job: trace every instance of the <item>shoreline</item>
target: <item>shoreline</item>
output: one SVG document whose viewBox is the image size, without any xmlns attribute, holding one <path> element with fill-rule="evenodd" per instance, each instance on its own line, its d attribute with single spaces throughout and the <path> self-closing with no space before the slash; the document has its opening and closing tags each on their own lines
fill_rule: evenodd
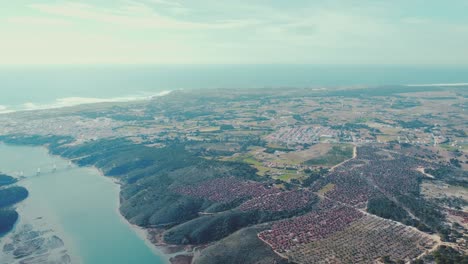
<svg viewBox="0 0 468 264">
<path fill-rule="evenodd" d="M 150 238 L 153 229 L 138 226 L 129 222 L 120 211 L 121 201 L 121 183 L 119 179 L 110 176 L 106 176 L 102 170 L 95 166 L 79 166 L 71 160 L 61 156 L 53 154 L 46 145 L 37 146 L 35 147 L 43 148 L 49 156 L 73 162 L 73 167 L 93 170 L 106 181 L 111 184 L 111 188 L 115 188 L 117 195 L 116 197 L 115 212 L 118 216 L 120 221 L 128 227 L 133 232 L 138 236 L 151 251 L 155 255 L 160 257 L 167 264 L 189 264 L 192 262 L 179 262 L 173 258 L 184 257 L 188 257 L 192 258 L 193 253 L 186 250 L 190 245 L 186 246 L 170 245 L 160 241 L 155 241 Z M 48 225 L 53 232 L 57 234 L 59 238 L 66 242 L 65 246 L 72 260 L 72 263 L 83 263 L 80 258 L 74 245 L 72 240 L 61 227 L 58 221 L 49 218 L 54 218 L 52 214 L 47 214 L 49 223 L 55 223 L 55 225 Z M 43 216 L 34 217 L 30 215 L 36 211 L 31 209 L 29 213 L 25 213 L 24 208 L 28 201 L 26 200 L 16 205 L 16 207 L 19 217 L 12 230 L 2 235 L 1 245 L 5 244 L 3 240 L 7 241 L 15 232 L 18 228 L 23 226 L 23 219 L 27 219 L 28 223 L 32 222 L 37 219 L 42 220 Z M 31 182 L 28 177 L 18 181 L 18 185 L 27 188 Z M 1 141 L 0 144 L 20 147 L 24 145 L 12 144 L 7 144 Z M 35 227 L 42 227 L 46 224 L 36 224 Z M 27 199 L 31 198 L 29 195 Z"/>
<path fill-rule="evenodd" d="M 116 212 L 119 216 L 121 221 L 125 224 L 148 246 L 155 255 L 161 256 L 165 260 L 166 264 L 188 264 L 192 263 L 194 246 L 190 245 L 171 245 L 163 242 L 161 237 L 159 237 L 165 229 L 149 228 L 142 227 L 131 223 L 123 215 L 120 210 L 121 202 L 120 193 L 122 184 L 119 179 L 105 175 L 103 171 L 95 166 L 90 166 L 88 167 L 98 171 L 99 175 L 114 184 L 118 192 Z M 152 240 L 149 236 L 158 236 L 158 239 Z"/>
<path fill-rule="evenodd" d="M 58 110 L 63 109 L 82 106 L 87 105 L 91 105 L 107 103 L 120 103 L 143 102 L 149 101 L 161 97 L 166 96 L 177 90 L 165 90 L 149 95 L 122 96 L 118 97 L 105 98 L 83 97 L 71 97 L 55 98 L 52 102 L 48 103 L 35 104 L 30 102 L 26 102 L 19 105 L 14 106 L 0 105 L 0 115 L 4 115 L 36 111 Z"/>
<path fill-rule="evenodd" d="M 13 262 L 13 256 L 6 255 L 1 249 L 6 244 L 11 242 L 11 238 L 23 229 L 27 225 L 32 227 L 34 231 L 44 232 L 46 231 L 52 235 L 56 236 L 64 242 L 64 247 L 70 257 L 72 263 L 84 263 L 80 257 L 76 246 L 70 236 L 65 231 L 60 223 L 46 204 L 42 203 L 40 208 L 34 205 L 34 202 L 38 200 L 31 196 L 31 192 L 27 199 L 15 205 L 15 208 L 19 215 L 19 217 L 12 229 L 0 237 L 0 255 L 9 258 Z M 120 222 L 127 226 L 130 231 L 135 233 L 137 236 L 153 254 L 161 259 L 166 264 L 171 264 L 170 258 L 174 256 L 165 252 L 164 247 L 160 247 L 152 243 L 149 237 L 149 233 L 147 229 L 130 223 L 120 212 L 121 198 L 120 200 L 121 185 L 120 181 L 116 178 L 105 175 L 102 170 L 94 166 L 80 166 L 73 162 L 72 168 L 77 168 L 93 170 L 100 177 L 110 185 L 117 194 L 115 201 L 115 212 Z M 44 149 L 47 155 L 54 158 L 62 159 L 66 161 L 70 161 L 70 159 L 51 153 L 49 148 L 45 144 L 40 146 L 31 146 Z M 18 180 L 17 185 L 30 189 L 31 181 L 35 179 L 26 177 Z M 7 144 L 0 141 L 0 145 L 19 147 L 24 146 L 17 144 Z"/>
<path fill-rule="evenodd" d="M 88 168 L 94 169 L 98 172 L 100 177 L 102 177 L 113 184 L 116 189 L 118 193 L 117 201 L 117 205 L 115 209 L 116 212 L 119 216 L 121 222 L 128 226 L 132 231 L 136 233 L 139 238 L 144 241 L 144 242 L 151 250 L 155 255 L 162 256 L 167 264 L 169 264 L 170 256 L 164 252 L 162 248 L 159 247 L 152 243 L 148 236 L 149 236 L 148 231 L 144 228 L 131 223 L 124 217 L 120 211 L 121 201 L 120 197 L 121 187 L 121 182 L 117 179 L 113 177 L 107 176 L 103 173 L 103 171 L 95 166 L 89 166 Z"/>
<path fill-rule="evenodd" d="M 18 213 L 19 216 L 12 229 L 0 237 L 0 256 L 13 260 L 22 260 L 28 258 L 36 258 L 40 256 L 37 251 L 31 251 L 31 254 L 18 259 L 14 256 L 3 250 L 5 245 L 12 242 L 12 236 L 20 236 L 29 230 L 29 231 L 42 233 L 41 237 L 48 239 L 56 237 L 56 241 L 63 243 L 59 248 L 49 248 L 47 253 L 51 258 L 60 259 L 62 253 L 69 257 L 70 263 L 83 263 L 83 262 L 78 253 L 78 249 L 60 223 L 48 207 L 37 208 L 34 204 L 34 195 L 30 193 L 27 198 L 14 206 L 14 208 Z M 18 185 L 30 190 L 31 181 L 27 178 L 16 183 Z"/>
</svg>

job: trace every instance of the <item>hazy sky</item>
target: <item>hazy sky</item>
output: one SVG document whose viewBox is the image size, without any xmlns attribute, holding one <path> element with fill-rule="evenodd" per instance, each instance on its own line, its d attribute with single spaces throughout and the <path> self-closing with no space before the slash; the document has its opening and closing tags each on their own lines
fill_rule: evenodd
<svg viewBox="0 0 468 264">
<path fill-rule="evenodd" d="M 288 63 L 335 64 L 468 64 L 468 1 L 464 0 L 307 0 L 107 0 L 62 1 L 58 0 L 13 0 L 0 2 L 0 64 L 109 64 L 222 63 Z"/>
</svg>

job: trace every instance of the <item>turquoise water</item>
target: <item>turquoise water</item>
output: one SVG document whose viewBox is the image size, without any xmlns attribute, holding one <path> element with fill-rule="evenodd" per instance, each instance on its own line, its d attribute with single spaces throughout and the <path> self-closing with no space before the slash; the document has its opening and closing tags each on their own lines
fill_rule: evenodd
<svg viewBox="0 0 468 264">
<path fill-rule="evenodd" d="M 98 98 L 136 97 L 153 95 L 165 90 L 216 88 L 226 89 L 237 88 L 272 88 L 342 86 L 364 85 L 420 84 L 443 83 L 468 83 L 468 66 L 378 66 L 374 65 L 366 66 L 353 65 L 347 66 L 321 65 L 160 65 L 158 66 L 86 66 L 75 67 L 71 66 L 61 67 L 57 66 L 41 67 L 0 67 L 0 111 L 25 109 L 28 104 L 45 105 L 55 104 L 57 99 L 73 97 Z"/>
<path fill-rule="evenodd" d="M 118 213 L 118 186 L 108 178 L 101 176 L 96 169 L 90 168 L 68 167 L 68 162 L 58 157 L 50 156 L 44 148 L 34 147 L 12 146 L 0 144 L 0 170 L 13 175 L 22 170 L 27 178 L 19 183 L 29 189 L 30 195 L 26 201 L 23 210 L 28 211 L 41 210 L 43 218 L 48 219 L 53 229 L 63 230 L 65 246 L 85 264 L 144 264 L 148 263 L 155 264 L 165 263 L 164 258 L 146 244 L 141 238 L 125 221 Z M 40 166 L 42 173 L 38 176 L 34 175 Z M 52 172 L 54 162 L 57 167 L 57 172 Z"/>
</svg>

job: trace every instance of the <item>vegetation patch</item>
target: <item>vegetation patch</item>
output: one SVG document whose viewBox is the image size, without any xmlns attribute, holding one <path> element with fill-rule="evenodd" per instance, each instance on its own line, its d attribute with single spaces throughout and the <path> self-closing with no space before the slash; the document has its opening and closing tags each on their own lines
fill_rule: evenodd
<svg viewBox="0 0 468 264">
<path fill-rule="evenodd" d="M 5 189 L 0 189 L 0 208 L 10 206 L 23 200 L 27 198 L 28 194 L 28 191 L 23 187 L 13 187 Z"/>
<path fill-rule="evenodd" d="M 10 176 L 4 174 L 0 174 L 0 186 L 4 186 L 12 184 L 18 181 L 14 178 Z"/>
<path fill-rule="evenodd" d="M 18 214 L 15 210 L 9 209 L 0 209 L 0 235 L 4 234 L 4 233 L 8 232 L 12 229 L 18 218 Z"/>
<path fill-rule="evenodd" d="M 427 256 L 423 259 L 417 260 L 412 263 L 417 264 L 432 263 L 441 264 L 468 264 L 468 255 L 461 253 L 458 251 L 450 247 L 443 245 L 441 245 L 438 249 L 431 254 Z"/>
<path fill-rule="evenodd" d="M 346 144 L 344 145 L 336 145 L 324 155 L 323 156 L 308 160 L 304 163 L 305 165 L 318 166 L 333 166 L 353 157 L 353 146 L 351 145 Z"/>
<path fill-rule="evenodd" d="M 383 196 L 382 197 L 370 199 L 367 206 L 367 211 L 375 215 L 388 219 L 390 219 L 404 223 L 411 219 L 408 213 L 402 208 L 394 202 L 387 198 Z"/>
<path fill-rule="evenodd" d="M 323 188 L 318 191 L 319 194 L 324 195 L 335 188 L 335 184 L 332 183 L 328 183 L 328 184 L 323 187 Z"/>
<path fill-rule="evenodd" d="M 242 229 L 223 239 L 211 245 L 202 251 L 194 259 L 193 264 L 233 264 L 246 263 L 269 264 L 273 263 L 282 264 L 290 263 L 287 260 L 280 257 L 265 243 L 260 240 L 257 236 L 258 233 L 268 228 L 267 226 L 255 226 Z"/>
<path fill-rule="evenodd" d="M 303 178 L 303 175 L 295 173 L 287 173 L 282 175 L 278 177 L 276 177 L 276 178 L 282 181 L 289 182 L 293 179 L 299 179 Z"/>
</svg>

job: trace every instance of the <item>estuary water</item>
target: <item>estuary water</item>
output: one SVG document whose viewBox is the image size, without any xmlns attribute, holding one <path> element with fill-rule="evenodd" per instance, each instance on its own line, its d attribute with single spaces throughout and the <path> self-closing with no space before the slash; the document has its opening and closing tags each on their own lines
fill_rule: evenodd
<svg viewBox="0 0 468 264">
<path fill-rule="evenodd" d="M 23 172 L 26 178 L 17 184 L 28 188 L 30 196 L 17 206 L 20 218 L 14 230 L 1 239 L 8 239 L 9 235 L 14 234 L 23 224 L 30 224 L 34 229 L 53 230 L 54 234 L 62 239 L 65 247 L 73 263 L 98 264 L 127 264 L 131 263 L 146 264 L 161 264 L 167 262 L 162 253 L 151 247 L 136 230 L 132 228 L 118 212 L 119 194 L 119 186 L 109 178 L 102 176 L 97 169 L 69 166 L 67 160 L 49 155 L 45 148 L 37 147 L 15 146 L 0 144 L 0 171 L 15 176 Z M 8 258 L 3 256 L 0 247 L 0 264 Z M 37 168 L 41 168 L 41 173 L 37 175 Z M 54 163 L 57 168 L 54 172 Z"/>
</svg>

